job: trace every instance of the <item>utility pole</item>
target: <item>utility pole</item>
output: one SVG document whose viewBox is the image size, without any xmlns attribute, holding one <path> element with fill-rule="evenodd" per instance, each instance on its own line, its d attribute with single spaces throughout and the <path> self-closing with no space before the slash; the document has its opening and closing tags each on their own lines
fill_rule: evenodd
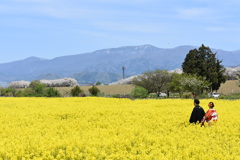
<svg viewBox="0 0 240 160">
<path fill-rule="evenodd" d="M 123 74 L 123 80 L 124 78 L 124 74 L 125 66 L 122 66 Z"/>
</svg>

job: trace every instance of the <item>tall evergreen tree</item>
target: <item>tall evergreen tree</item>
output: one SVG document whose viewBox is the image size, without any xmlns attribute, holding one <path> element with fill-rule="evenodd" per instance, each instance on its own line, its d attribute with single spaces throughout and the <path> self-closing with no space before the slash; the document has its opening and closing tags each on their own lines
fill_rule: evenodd
<svg viewBox="0 0 240 160">
<path fill-rule="evenodd" d="M 225 82 L 226 81 L 226 77 L 224 74 L 225 69 L 223 65 L 221 65 L 221 61 L 216 58 L 216 53 L 213 53 L 210 48 L 205 46 L 202 43 L 202 46 L 198 49 L 196 49 L 190 50 L 185 59 L 182 65 L 183 72 L 186 73 L 190 74 L 194 74 L 198 76 L 205 77 L 207 81 L 211 82 L 209 87 L 212 91 L 214 90 L 218 90 L 220 86 L 220 84 Z"/>
</svg>

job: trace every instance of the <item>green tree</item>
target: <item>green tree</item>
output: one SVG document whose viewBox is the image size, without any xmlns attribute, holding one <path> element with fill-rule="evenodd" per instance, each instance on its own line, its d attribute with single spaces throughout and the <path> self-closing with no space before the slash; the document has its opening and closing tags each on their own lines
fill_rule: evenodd
<svg viewBox="0 0 240 160">
<path fill-rule="evenodd" d="M 184 88 L 181 84 L 181 80 L 183 75 L 181 74 L 176 73 L 172 73 L 172 79 L 168 84 L 168 89 L 170 92 L 174 92 L 179 93 L 179 96 L 182 97 L 184 90 Z"/>
<path fill-rule="evenodd" d="M 76 86 L 75 87 L 71 89 L 71 95 L 74 97 L 80 96 L 81 93 L 83 93 L 83 89 L 82 91 L 81 89 L 78 85 Z"/>
<path fill-rule="evenodd" d="M 148 97 L 148 90 L 145 89 L 145 88 L 138 86 L 136 86 L 131 92 L 130 96 L 133 98 L 144 98 Z"/>
<path fill-rule="evenodd" d="M 95 85 L 98 86 L 102 84 L 102 83 L 98 81 Z"/>
<path fill-rule="evenodd" d="M 164 70 L 158 70 L 154 71 L 144 72 L 143 74 L 136 77 L 132 80 L 132 83 L 137 86 L 140 86 L 148 90 L 148 93 L 156 93 L 159 97 L 159 93 L 163 91 L 167 91 L 167 88 L 168 84 L 171 80 L 171 74 Z"/>
<path fill-rule="evenodd" d="M 38 81 L 32 81 L 29 86 L 29 87 L 25 89 L 21 92 L 18 93 L 17 96 L 35 97 L 59 97 L 61 96 L 58 90 L 55 89 L 51 87 L 50 88 L 46 87 L 46 85 L 41 83 Z"/>
<path fill-rule="evenodd" d="M 45 96 L 45 88 L 46 88 L 45 84 L 43 84 L 37 81 L 32 81 L 29 86 L 29 89 L 30 87 L 33 91 L 33 95 L 32 96 L 42 97 Z"/>
<path fill-rule="evenodd" d="M 89 91 L 92 96 L 97 96 L 100 91 L 96 86 L 92 86 L 93 87 L 89 88 Z"/>
<path fill-rule="evenodd" d="M 46 92 L 46 96 L 49 97 L 61 97 L 61 95 L 58 90 L 57 90 L 52 87 L 48 88 L 47 88 Z"/>
<path fill-rule="evenodd" d="M 15 94 L 15 97 L 23 97 L 24 95 L 24 91 L 20 90 L 17 90 Z"/>
<path fill-rule="evenodd" d="M 180 85 L 183 89 L 185 91 L 191 92 L 194 95 L 198 95 L 202 94 L 205 89 L 207 89 L 210 83 L 207 81 L 202 77 L 194 75 L 188 74 L 183 74 L 181 78 L 179 79 Z"/>
<path fill-rule="evenodd" d="M 29 87 L 27 89 L 26 87 L 23 91 L 22 95 L 25 97 L 35 97 L 36 95 L 33 89 Z"/>
<path fill-rule="evenodd" d="M 11 88 L 1 88 L 0 93 L 1 93 L 0 96 L 12 97 L 15 96 L 16 90 L 17 89 Z"/>
<path fill-rule="evenodd" d="M 205 77 L 207 81 L 210 81 L 209 88 L 211 91 L 219 89 L 220 85 L 226 81 L 226 76 L 224 75 L 225 69 L 223 65 L 221 65 L 221 61 L 216 58 L 216 53 L 213 53 L 210 48 L 205 46 L 202 43 L 202 46 L 197 49 L 190 50 L 188 54 L 186 56 L 184 61 L 182 65 L 183 72 L 189 74 L 194 74 L 198 76 Z"/>
</svg>

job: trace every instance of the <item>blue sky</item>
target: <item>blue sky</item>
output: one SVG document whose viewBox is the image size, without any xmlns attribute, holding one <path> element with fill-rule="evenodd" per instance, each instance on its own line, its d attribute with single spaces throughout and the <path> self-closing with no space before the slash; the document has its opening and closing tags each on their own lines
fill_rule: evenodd
<svg viewBox="0 0 240 160">
<path fill-rule="evenodd" d="M 55 57 L 91 52 L 100 49 L 150 44 L 160 48 L 171 48 L 183 45 L 188 45 L 199 46 L 203 44 L 212 48 L 225 50 L 229 51 L 240 50 L 240 16 L 239 12 L 240 4 L 240 0 L 146 0 L 49 0 L 1 0 L 0 3 L 0 63 L 4 63 L 22 59 L 32 56 L 43 58 L 51 59 Z"/>
</svg>

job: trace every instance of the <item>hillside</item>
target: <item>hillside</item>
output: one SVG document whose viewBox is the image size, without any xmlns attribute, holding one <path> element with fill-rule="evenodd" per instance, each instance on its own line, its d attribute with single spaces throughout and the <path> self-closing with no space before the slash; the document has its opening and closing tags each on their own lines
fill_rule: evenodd
<svg viewBox="0 0 240 160">
<path fill-rule="evenodd" d="M 129 95 L 135 86 L 133 85 L 101 85 L 96 87 L 99 88 L 101 93 L 105 95 L 105 96 L 110 95 L 118 95 L 116 94 L 125 95 Z M 59 92 L 64 96 L 67 97 L 71 96 L 71 89 L 74 87 L 59 87 L 55 88 L 60 91 Z M 90 95 L 89 91 L 87 90 L 93 86 L 80 86 L 80 87 L 84 92 L 86 95 Z"/>
<path fill-rule="evenodd" d="M 230 80 L 226 81 L 223 85 L 222 83 L 218 91 L 218 92 L 223 94 L 236 93 L 240 93 L 240 87 L 238 85 L 238 81 L 236 80 Z"/>
</svg>

